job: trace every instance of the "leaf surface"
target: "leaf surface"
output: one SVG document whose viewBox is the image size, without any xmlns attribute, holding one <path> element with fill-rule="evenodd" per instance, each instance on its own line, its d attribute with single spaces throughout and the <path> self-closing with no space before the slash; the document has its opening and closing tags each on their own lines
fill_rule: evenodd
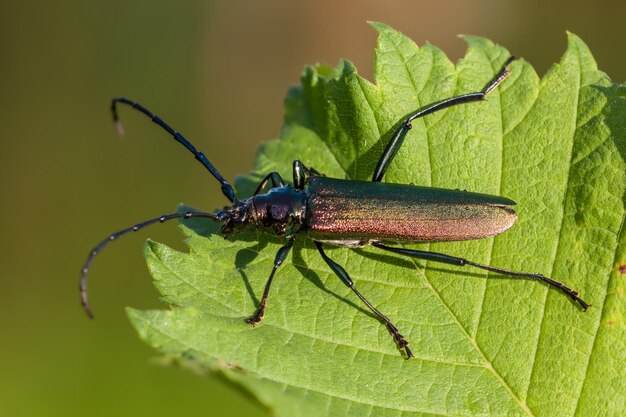
<svg viewBox="0 0 626 417">
<path fill-rule="evenodd" d="M 358 288 L 374 305 L 392 319 L 410 343 L 416 359 L 404 360 L 386 330 L 326 266 L 312 243 L 302 235 L 274 280 L 265 319 L 254 329 L 243 321 L 254 312 L 281 242 L 266 234 L 247 232 L 225 241 L 212 225 L 196 221 L 183 226 L 190 252 L 184 254 L 150 241 L 145 250 L 148 265 L 164 301 L 172 305 L 171 310 L 143 311 L 129 309 L 129 315 L 141 337 L 160 351 L 183 362 L 221 372 L 246 388 L 276 416 L 437 416 L 504 415 L 549 416 L 626 415 L 626 327 L 625 323 L 626 235 L 624 228 L 626 180 L 626 86 L 615 84 L 600 71 L 584 42 L 569 34 L 567 51 L 541 80 L 524 59 L 511 64 L 512 75 L 481 102 L 456 106 L 417 120 L 383 181 L 463 189 L 505 196 L 517 201 L 518 224 L 497 238 L 469 242 L 424 244 L 416 246 L 514 270 L 543 273 L 576 288 L 593 307 L 585 314 L 559 292 L 535 282 L 508 278 L 477 270 L 395 257 L 375 249 L 328 249 L 327 253 L 347 270 Z M 440 99 L 481 89 L 499 69 L 510 53 L 482 37 L 464 37 L 469 46 L 466 56 L 455 65 L 434 45 L 417 46 L 409 39 L 383 24 L 372 24 L 380 32 L 375 58 L 375 84 L 361 78 L 351 63 L 343 61 L 334 69 L 323 66 L 305 68 L 300 85 L 290 90 L 285 101 L 285 122 L 280 139 L 261 145 L 253 174 L 237 179 L 239 196 L 249 196 L 265 173 L 276 171 L 289 180 L 294 158 L 332 177 L 369 180 L 386 142 L 405 115 Z"/>
</svg>

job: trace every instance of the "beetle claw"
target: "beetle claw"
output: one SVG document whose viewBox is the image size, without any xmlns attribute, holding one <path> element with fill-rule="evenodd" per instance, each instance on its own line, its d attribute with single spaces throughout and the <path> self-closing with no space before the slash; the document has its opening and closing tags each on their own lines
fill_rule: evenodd
<svg viewBox="0 0 626 417">
<path fill-rule="evenodd" d="M 246 319 L 246 322 L 249 324 L 253 325 L 253 326 L 259 323 L 260 323 L 264 316 L 264 310 L 258 310 L 254 315 Z"/>
</svg>

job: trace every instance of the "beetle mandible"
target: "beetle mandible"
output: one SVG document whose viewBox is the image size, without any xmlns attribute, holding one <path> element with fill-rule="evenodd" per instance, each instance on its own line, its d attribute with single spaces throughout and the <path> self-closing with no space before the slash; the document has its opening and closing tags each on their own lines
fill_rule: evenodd
<svg viewBox="0 0 626 417">
<path fill-rule="evenodd" d="M 482 90 L 445 99 L 415 111 L 402 122 L 389 141 L 378 162 L 370 182 L 329 178 L 298 160 L 293 161 L 293 185 L 286 183 L 277 172 L 271 172 L 264 177 L 251 197 L 238 199 L 233 188 L 203 154 L 179 133 L 139 103 L 123 98 L 112 99 L 111 109 L 119 134 L 123 133 L 117 110 L 117 104 L 125 104 L 143 113 L 192 153 L 195 157 L 220 183 L 222 192 L 232 205 L 212 213 L 193 211 L 163 215 L 140 223 L 112 234 L 92 249 L 82 268 L 80 282 L 81 302 L 87 314 L 93 317 L 87 296 L 87 274 L 94 257 L 110 242 L 130 232 L 139 230 L 149 225 L 174 219 L 198 217 L 208 218 L 221 223 L 222 234 L 226 237 L 248 227 L 263 229 L 284 239 L 286 243 L 278 250 L 261 299 L 255 313 L 245 321 L 256 325 L 263 319 L 273 278 L 278 268 L 285 260 L 298 234 L 305 234 L 313 240 L 321 256 L 330 268 L 372 312 L 387 328 L 399 349 L 404 351 L 407 359 L 413 357 L 407 342 L 396 326 L 358 291 L 346 270 L 325 253 L 324 244 L 354 248 L 371 245 L 382 250 L 410 257 L 460 266 L 467 265 L 512 277 L 540 281 L 561 291 L 586 310 L 590 307 L 574 290 L 557 281 L 539 274 L 513 271 L 481 264 L 462 258 L 435 252 L 388 246 L 391 243 L 457 241 L 490 237 L 504 232 L 515 223 L 517 216 L 512 207 L 517 203 L 507 198 L 470 192 L 381 182 L 385 173 L 412 127 L 413 120 L 449 107 L 481 100 L 510 75 L 509 65 L 515 58 L 509 57 L 495 76 Z M 272 188 L 264 192 L 269 182 Z"/>
</svg>

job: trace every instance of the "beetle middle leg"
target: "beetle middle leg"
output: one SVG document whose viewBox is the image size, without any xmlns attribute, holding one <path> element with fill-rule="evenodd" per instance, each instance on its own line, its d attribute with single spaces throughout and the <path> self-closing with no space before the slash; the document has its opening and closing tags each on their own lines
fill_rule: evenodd
<svg viewBox="0 0 626 417">
<path fill-rule="evenodd" d="M 315 243 L 321 255 L 324 260 L 347 287 L 351 289 L 355 294 L 376 316 L 388 329 L 399 349 L 404 350 L 407 356 L 407 359 L 414 356 L 408 346 L 408 343 L 400 333 L 396 326 L 383 314 L 378 310 L 356 289 L 351 279 L 345 269 L 328 257 L 325 252 L 321 243 L 316 241 Z"/>
<path fill-rule="evenodd" d="M 275 257 L 273 268 L 267 281 L 264 290 L 262 297 L 255 313 L 255 314 L 246 320 L 248 323 L 253 325 L 257 324 L 261 321 L 264 316 L 264 312 L 267 302 L 272 281 L 276 271 L 278 268 L 284 261 L 293 245 L 295 238 L 290 238 L 284 246 L 279 249 Z"/>
<path fill-rule="evenodd" d="M 513 271 L 481 264 L 461 258 L 435 252 L 408 249 L 400 247 L 392 247 L 379 243 L 371 243 L 375 247 L 401 255 L 432 261 L 460 266 L 470 265 L 481 269 L 513 277 L 545 282 L 549 285 L 558 289 L 577 303 L 586 311 L 591 306 L 580 298 L 578 292 L 553 279 L 546 277 L 541 274 L 537 274 Z"/>
</svg>

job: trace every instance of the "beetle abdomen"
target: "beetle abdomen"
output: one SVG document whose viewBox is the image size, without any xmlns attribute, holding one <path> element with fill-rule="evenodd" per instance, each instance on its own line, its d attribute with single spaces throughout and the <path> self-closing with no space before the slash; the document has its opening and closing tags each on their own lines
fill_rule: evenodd
<svg viewBox="0 0 626 417">
<path fill-rule="evenodd" d="M 336 242 L 347 241 L 363 241 L 427 242 L 468 240 L 493 236 L 504 232 L 515 223 L 517 216 L 512 207 L 516 203 L 506 198 L 462 191 L 398 184 L 341 180 L 323 177 L 309 177 L 305 189 L 308 200 L 305 223 L 309 236 L 315 240 Z"/>
</svg>

